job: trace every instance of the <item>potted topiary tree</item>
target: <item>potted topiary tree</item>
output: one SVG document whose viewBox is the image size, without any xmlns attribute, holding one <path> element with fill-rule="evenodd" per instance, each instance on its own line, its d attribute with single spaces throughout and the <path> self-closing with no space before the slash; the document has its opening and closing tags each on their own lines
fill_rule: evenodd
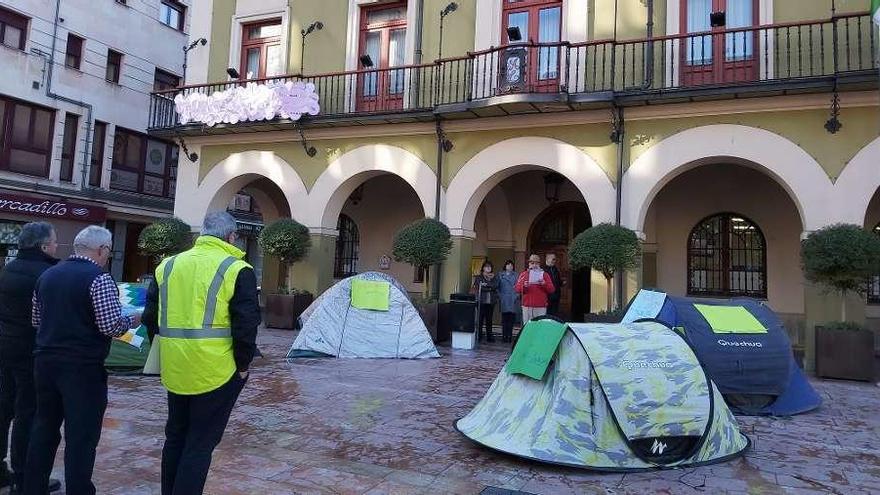
<svg viewBox="0 0 880 495">
<path fill-rule="evenodd" d="M 190 227 L 187 223 L 176 217 L 167 217 L 159 220 L 144 227 L 139 236 L 137 246 L 141 253 L 152 258 L 157 265 L 165 257 L 185 251 L 192 246 L 193 238 Z"/>
<path fill-rule="evenodd" d="M 430 280 L 428 267 L 442 262 L 446 260 L 452 248 L 452 242 L 450 232 L 447 226 L 440 221 L 430 218 L 426 218 L 417 221 L 403 228 L 395 234 L 392 253 L 395 259 L 425 269 L 424 288 L 422 299 L 413 302 L 419 311 L 435 342 L 446 340 L 447 336 L 438 335 L 438 319 L 439 311 L 438 300 L 430 298 Z"/>
<path fill-rule="evenodd" d="M 636 233 L 627 228 L 607 223 L 603 223 L 592 227 L 577 235 L 569 246 L 569 263 L 572 269 L 589 268 L 600 272 L 605 277 L 607 284 L 607 307 L 604 315 L 585 315 L 585 321 L 620 321 L 621 311 L 620 306 L 613 312 L 613 279 L 615 275 L 637 267 L 641 253 L 641 247 Z"/>
<path fill-rule="evenodd" d="M 835 224 L 810 233 L 802 243 L 801 250 L 802 265 L 806 279 L 822 286 L 828 291 L 837 292 L 842 297 L 840 320 L 815 327 L 816 374 L 821 377 L 873 381 L 874 355 L 874 336 L 872 331 L 859 324 L 848 321 L 846 311 L 846 295 L 853 292 L 864 295 L 867 291 L 870 278 L 880 272 L 880 238 L 857 225 L 849 224 Z"/>
<path fill-rule="evenodd" d="M 311 239 L 307 228 L 294 220 L 289 218 L 282 218 L 264 227 L 259 235 L 259 243 L 264 253 L 279 258 L 282 268 L 281 280 L 285 280 L 284 285 L 280 285 L 274 293 L 265 294 L 266 308 L 266 326 L 274 328 L 292 329 L 296 327 L 297 319 L 313 300 L 313 296 L 310 292 L 296 290 L 293 285 L 293 274 L 292 265 L 306 256 L 311 246 Z"/>
</svg>

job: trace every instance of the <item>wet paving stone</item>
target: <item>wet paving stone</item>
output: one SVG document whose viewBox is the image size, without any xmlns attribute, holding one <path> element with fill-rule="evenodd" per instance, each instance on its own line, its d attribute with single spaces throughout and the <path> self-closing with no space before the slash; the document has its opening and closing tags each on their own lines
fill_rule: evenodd
<svg viewBox="0 0 880 495">
<path fill-rule="evenodd" d="M 288 362 L 283 358 L 296 333 L 265 329 L 257 340 L 265 356 L 254 361 L 251 377 L 233 413 L 222 443 L 216 451 L 205 492 L 213 495 L 298 494 L 579 494 L 710 493 L 749 494 L 880 493 L 880 388 L 872 384 L 812 380 L 826 403 L 819 411 L 790 418 L 738 417 L 741 428 L 752 438 L 753 448 L 742 458 L 726 463 L 696 468 L 632 474 L 600 473 L 539 464 L 483 449 L 464 438 L 454 428 L 454 421 L 468 412 L 487 390 L 509 353 L 500 343 L 476 352 L 440 348 L 443 358 L 417 361 L 309 359 Z M 160 462 L 167 397 L 157 377 L 115 376 L 110 378 L 110 396 L 95 471 L 98 494 L 147 495 L 159 493 Z M 58 452 L 55 476 L 63 479 L 63 446 Z"/>
</svg>

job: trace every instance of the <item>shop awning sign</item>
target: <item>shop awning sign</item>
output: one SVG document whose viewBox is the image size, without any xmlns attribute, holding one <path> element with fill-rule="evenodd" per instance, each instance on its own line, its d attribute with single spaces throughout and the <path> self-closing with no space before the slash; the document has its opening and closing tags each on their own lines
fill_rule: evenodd
<svg viewBox="0 0 880 495">
<path fill-rule="evenodd" d="M 78 221 L 88 223 L 102 223 L 106 217 L 106 208 L 81 204 L 71 203 L 61 199 L 48 199 L 14 195 L 0 192 L 0 213 L 6 212 L 19 215 L 43 217 Z"/>
</svg>

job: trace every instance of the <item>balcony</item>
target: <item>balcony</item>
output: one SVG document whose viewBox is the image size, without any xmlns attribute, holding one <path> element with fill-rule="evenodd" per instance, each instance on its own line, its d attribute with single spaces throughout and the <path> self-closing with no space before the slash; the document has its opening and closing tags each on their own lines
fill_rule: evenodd
<svg viewBox="0 0 880 495">
<path fill-rule="evenodd" d="M 827 91 L 867 89 L 878 86 L 877 33 L 867 12 L 820 20 L 621 41 L 601 40 L 584 43 L 521 44 L 491 49 L 428 64 L 317 75 L 291 75 L 265 79 L 205 84 L 156 92 L 151 95 L 150 132 L 155 135 L 202 135 L 292 129 L 297 123 L 284 119 L 213 125 L 180 123 L 173 102 L 178 95 L 211 94 L 247 84 L 273 85 L 300 81 L 314 84 L 320 105 L 320 115 L 303 117 L 298 123 L 310 127 L 323 127 L 423 121 L 565 111 L 616 105 L 630 105 Z"/>
</svg>

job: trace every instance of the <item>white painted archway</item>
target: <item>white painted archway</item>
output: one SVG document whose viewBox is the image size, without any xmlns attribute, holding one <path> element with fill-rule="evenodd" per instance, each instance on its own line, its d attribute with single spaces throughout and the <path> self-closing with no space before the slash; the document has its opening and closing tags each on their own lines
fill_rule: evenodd
<svg viewBox="0 0 880 495">
<path fill-rule="evenodd" d="M 268 179 L 278 186 L 283 194 L 293 218 L 302 223 L 308 204 L 307 190 L 302 180 L 291 165 L 270 151 L 245 151 L 231 155 L 213 167 L 200 182 L 198 178 L 199 169 L 198 164 L 192 167 L 180 167 L 175 202 L 175 215 L 193 226 L 200 226 L 207 211 L 225 209 L 235 193 L 253 181 L 263 178 Z M 186 194 L 179 194 L 182 190 Z"/>
<path fill-rule="evenodd" d="M 804 230 L 814 230 L 828 224 L 835 215 L 828 203 L 832 198 L 832 183 L 820 164 L 808 153 L 788 139 L 766 130 L 738 125 L 721 124 L 692 128 L 666 138 L 642 154 L 624 174 L 623 185 L 622 224 L 636 231 L 643 231 L 646 214 L 656 194 L 671 180 L 686 171 L 708 162 L 716 162 L 720 159 L 733 159 L 738 163 L 744 162 L 766 173 L 777 181 L 787 192 L 799 211 Z"/>
<path fill-rule="evenodd" d="M 309 194 L 308 200 L 309 206 L 305 224 L 313 230 L 328 232 L 335 231 L 338 218 L 347 199 L 356 188 L 371 177 L 388 173 L 397 175 L 409 184 L 416 193 L 423 207 L 425 216 L 433 216 L 435 206 L 436 176 L 433 170 L 415 154 L 398 147 L 380 144 L 362 146 L 346 153 L 331 163 L 317 179 Z"/>
<path fill-rule="evenodd" d="M 504 179 L 525 170 L 544 169 L 560 173 L 573 183 L 585 200 L 595 223 L 613 221 L 615 214 L 615 190 L 610 179 L 594 159 L 573 145 L 551 138 L 533 136 L 513 138 L 496 143 L 479 152 L 462 167 L 452 180 L 447 191 L 444 219 L 453 234 L 473 237 L 474 223 L 477 211 L 489 192 Z M 534 194 L 543 196 L 543 186 L 539 185 Z"/>
<path fill-rule="evenodd" d="M 836 209 L 838 221 L 863 225 L 870 202 L 880 185 L 880 138 L 876 138 L 862 149 L 848 162 L 835 183 L 833 205 Z"/>
</svg>

